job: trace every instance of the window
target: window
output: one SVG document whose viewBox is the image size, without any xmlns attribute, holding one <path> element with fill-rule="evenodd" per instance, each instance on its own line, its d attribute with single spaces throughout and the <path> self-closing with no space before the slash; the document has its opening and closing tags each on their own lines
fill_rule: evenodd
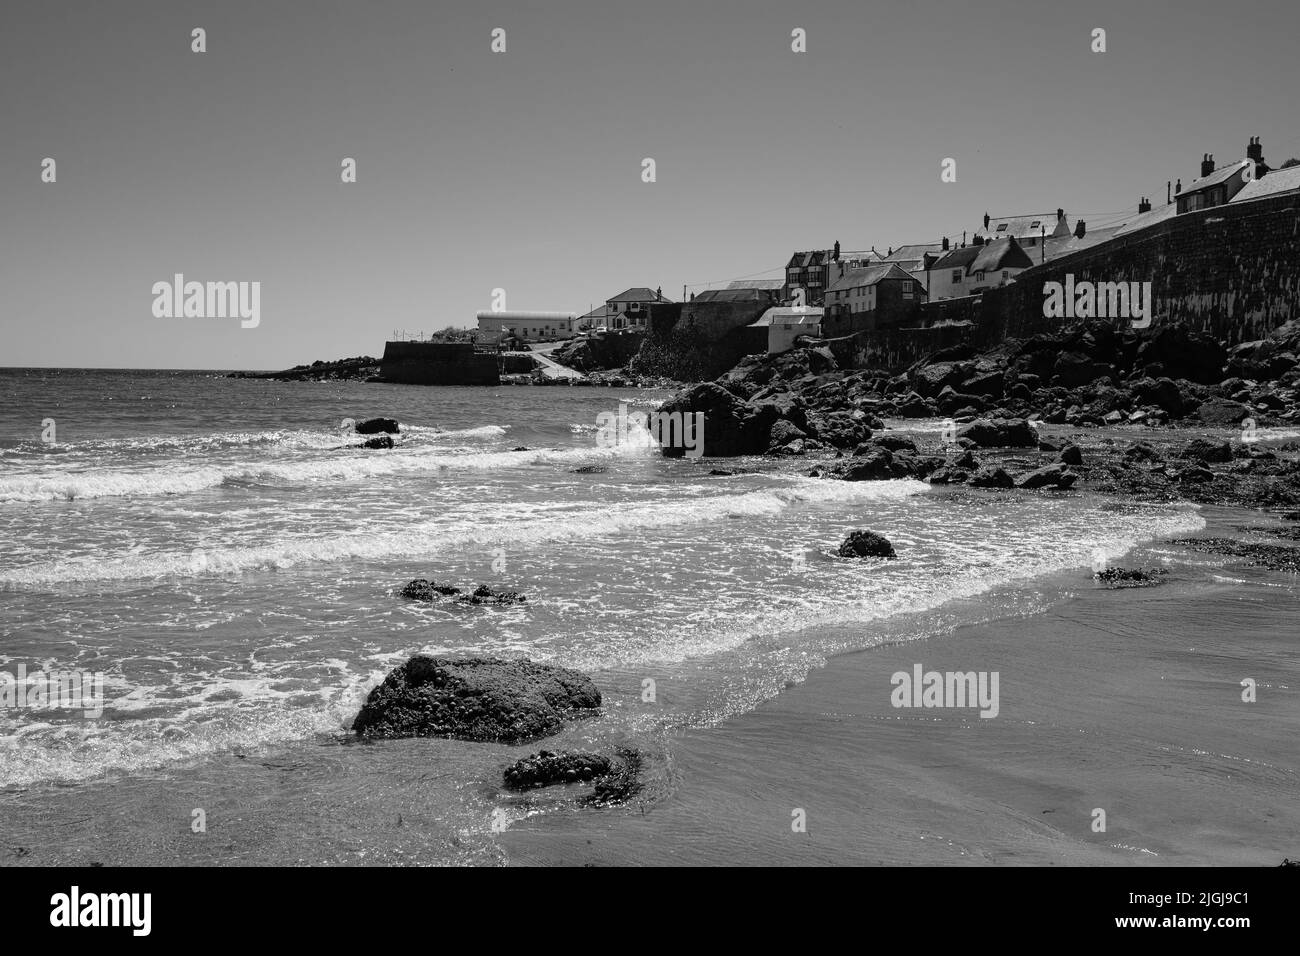
<svg viewBox="0 0 1300 956">
<path fill-rule="evenodd" d="M 1001 276 L 1003 283 L 1007 282 L 1009 278 L 1009 270 L 1003 270 Z"/>
<path fill-rule="evenodd" d="M 978 283 L 984 281 L 985 273 L 982 269 L 976 272 L 976 279 Z"/>
<path fill-rule="evenodd" d="M 1005 231 L 1008 227 L 1008 223 L 999 224 L 996 231 L 1000 233 Z"/>
<path fill-rule="evenodd" d="M 1031 223 L 1030 229 L 1040 228 L 1041 224 L 1041 220 L 1036 220 Z"/>
<path fill-rule="evenodd" d="M 912 281 L 905 281 L 903 284 L 903 291 L 910 294 L 913 290 L 912 288 L 913 284 Z"/>
<path fill-rule="evenodd" d="M 952 270 L 951 282 L 954 284 L 961 284 L 962 280 L 962 272 L 960 269 Z"/>
</svg>

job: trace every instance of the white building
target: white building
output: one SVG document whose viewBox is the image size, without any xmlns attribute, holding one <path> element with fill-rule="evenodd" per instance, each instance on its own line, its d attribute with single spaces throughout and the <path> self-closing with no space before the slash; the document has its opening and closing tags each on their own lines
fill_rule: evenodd
<svg viewBox="0 0 1300 956">
<path fill-rule="evenodd" d="M 801 335 L 819 337 L 824 311 L 822 307 L 771 307 L 750 326 L 755 328 L 768 327 L 768 354 L 775 354 L 793 349 L 795 338 Z"/>
<path fill-rule="evenodd" d="M 576 313 L 564 312 L 507 311 L 479 311 L 477 315 L 479 342 L 495 343 L 510 333 L 525 341 L 534 342 L 552 341 L 574 337 L 577 321 Z"/>
</svg>

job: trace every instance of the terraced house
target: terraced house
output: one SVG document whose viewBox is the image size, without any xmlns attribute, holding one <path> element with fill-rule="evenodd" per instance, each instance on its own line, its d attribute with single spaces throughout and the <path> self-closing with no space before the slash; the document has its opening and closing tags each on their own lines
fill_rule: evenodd
<svg viewBox="0 0 1300 956">
<path fill-rule="evenodd" d="M 826 337 L 839 337 L 855 332 L 873 330 L 898 324 L 914 315 L 926 296 L 921 284 L 896 262 L 880 262 L 863 267 L 836 269 L 836 276 L 826 293 L 822 332 Z"/>
</svg>

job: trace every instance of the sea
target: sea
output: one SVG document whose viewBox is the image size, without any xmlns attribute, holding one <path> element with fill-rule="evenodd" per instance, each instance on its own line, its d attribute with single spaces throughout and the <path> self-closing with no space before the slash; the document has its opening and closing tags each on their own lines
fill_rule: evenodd
<svg viewBox="0 0 1300 956">
<path fill-rule="evenodd" d="M 664 458 L 637 420 L 671 395 L 663 390 L 563 387 L 419 387 L 356 382 L 288 383 L 192 371 L 0 369 L 0 674 L 74 672 L 102 676 L 103 713 L 48 707 L 0 707 L 0 844 L 40 843 L 31 859 L 47 863 L 503 863 L 498 833 L 535 814 L 584 812 L 565 799 L 503 793 L 500 769 L 538 747 L 635 748 L 646 756 L 646 805 L 674 791 L 673 736 L 749 713 L 840 653 L 916 639 L 1012 614 L 1031 614 L 1061 599 L 1062 578 L 1206 525 L 1196 506 L 1118 503 L 1086 492 L 1026 494 L 946 490 L 910 480 L 850 483 L 808 477 L 809 460 Z M 357 742 L 348 728 L 367 692 L 413 653 L 527 658 L 587 671 L 605 695 L 602 711 L 547 742 L 515 747 L 436 740 Z M 413 578 L 523 592 L 527 603 L 506 607 L 409 601 L 398 593 Z M 855 528 L 884 533 L 899 553 L 896 561 L 839 559 L 837 545 Z M 394 449 L 364 449 L 348 423 L 379 415 L 399 420 Z M 616 443 L 601 433 L 601 417 L 623 409 L 635 424 Z M 933 439 L 939 423 L 889 422 L 903 433 Z"/>
</svg>

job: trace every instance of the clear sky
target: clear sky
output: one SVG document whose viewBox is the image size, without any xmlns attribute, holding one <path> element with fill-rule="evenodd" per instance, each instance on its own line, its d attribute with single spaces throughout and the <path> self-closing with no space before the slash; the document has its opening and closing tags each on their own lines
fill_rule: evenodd
<svg viewBox="0 0 1300 956">
<path fill-rule="evenodd" d="M 662 287 L 666 295 L 759 273 L 775 277 L 794 249 L 887 247 L 976 229 L 983 217 L 1056 210 L 1101 226 L 1147 196 L 1162 204 L 1167 179 L 1195 179 L 1204 151 L 1226 165 L 1258 134 L 1273 166 L 1300 153 L 1297 95 L 1300 6 L 1295 0 L 1067 2 L 682 2 L 678 0 L 445 4 L 417 0 L 145 2 L 3 0 L 0 16 L 0 365 L 265 369 L 381 351 L 391 332 L 471 325 L 499 286 L 510 309 L 583 311 L 630 286 Z M 237 319 L 154 317 L 152 286 L 180 271 L 188 280 L 261 282 L 261 324 L 243 329 Z M 340 182 L 342 158 L 357 159 L 357 183 Z M 957 183 L 940 182 L 940 161 L 957 159 Z M 207 30 L 207 53 L 191 52 L 191 28 Z M 792 29 L 807 30 L 807 53 L 791 52 Z M 506 53 L 491 53 L 491 30 L 506 30 Z M 1095 27 L 1107 29 L 1107 52 L 1090 51 Z M 57 182 L 41 182 L 44 158 L 56 159 Z M 643 158 L 655 159 L 657 182 L 641 182 Z"/>
</svg>

